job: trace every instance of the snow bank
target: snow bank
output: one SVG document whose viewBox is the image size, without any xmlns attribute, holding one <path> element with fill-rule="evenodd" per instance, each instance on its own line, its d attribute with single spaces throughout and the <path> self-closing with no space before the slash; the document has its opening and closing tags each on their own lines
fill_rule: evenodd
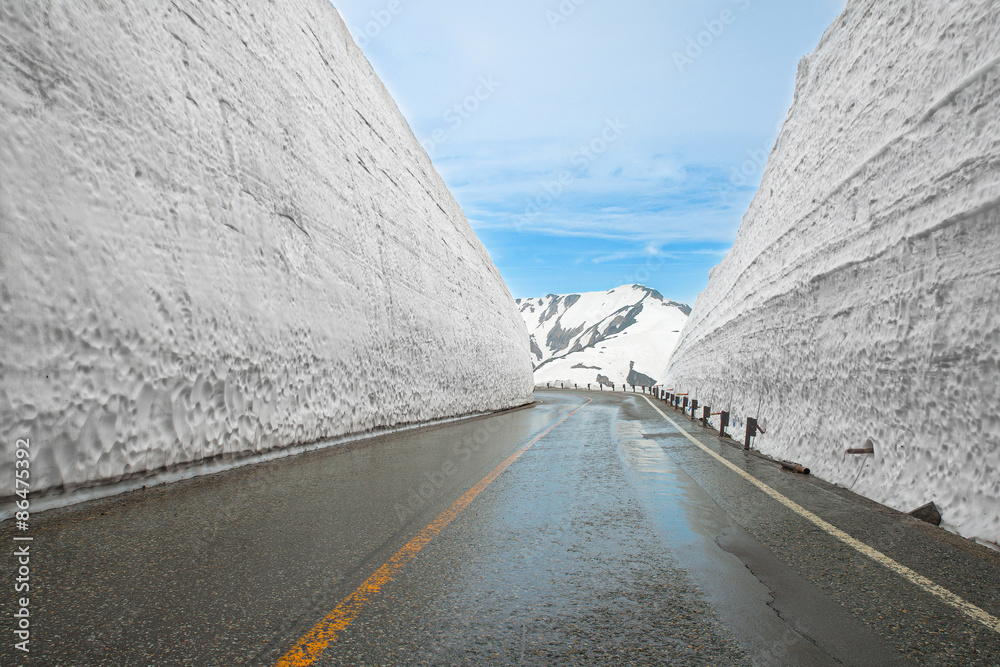
<svg viewBox="0 0 1000 667">
<path fill-rule="evenodd" d="M 794 102 L 731 252 L 712 272 L 708 287 L 699 297 L 666 372 L 668 383 L 752 417 L 760 403 L 769 428 L 756 444 L 764 453 L 803 462 L 820 476 L 853 489 L 905 512 L 931 500 L 943 510 L 945 527 L 985 541 L 1000 542 L 1000 150 L 1000 4 L 990 0 L 912 3 L 908 0 L 852 0 L 813 53 L 800 62 Z M 844 450 L 863 447 L 870 439 L 876 452 L 868 463 Z"/>
<path fill-rule="evenodd" d="M 0 460 L 11 462 L 15 438 L 31 437 L 33 490 L 92 485 L 196 461 L 238 456 L 331 437 L 522 404 L 529 400 L 532 384 L 526 329 L 497 270 L 335 10 L 325 0 L 148 3 L 83 1 L 0 3 L 0 272 Z M 0 477 L 0 497 L 12 495 L 13 474 Z"/>
<path fill-rule="evenodd" d="M 518 299 L 517 303 L 530 335 L 535 382 L 542 385 L 548 382 L 597 386 L 599 376 L 618 386 L 628 381 L 638 386 L 649 386 L 668 360 L 690 311 L 687 305 L 664 299 L 657 291 L 641 285 L 625 285 L 606 291 L 567 295 L 549 295 L 542 298 Z"/>
</svg>

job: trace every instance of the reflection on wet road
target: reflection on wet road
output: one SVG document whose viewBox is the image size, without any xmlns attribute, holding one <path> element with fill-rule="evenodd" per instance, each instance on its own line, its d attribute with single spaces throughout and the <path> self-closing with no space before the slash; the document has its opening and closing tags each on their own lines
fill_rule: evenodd
<svg viewBox="0 0 1000 667">
<path fill-rule="evenodd" d="M 384 437 L 47 513 L 36 522 L 36 650 L 26 664 L 115 665 L 675 664 L 679 665 L 996 664 L 1000 635 L 824 532 L 723 465 L 722 459 L 863 542 L 995 617 L 1000 611 L 998 555 L 814 480 L 795 475 L 742 452 L 674 413 L 639 396 L 607 393 L 538 392 L 539 404 L 522 410 Z M 0 663 L 19 664 L 9 643 L 0 647 Z M 681 423 L 705 448 L 694 445 L 679 429 Z"/>
</svg>

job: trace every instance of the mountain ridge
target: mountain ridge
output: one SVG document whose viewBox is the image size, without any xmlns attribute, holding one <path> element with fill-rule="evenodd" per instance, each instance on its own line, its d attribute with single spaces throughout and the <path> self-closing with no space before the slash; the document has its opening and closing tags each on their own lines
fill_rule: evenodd
<svg viewBox="0 0 1000 667">
<path fill-rule="evenodd" d="M 536 384 L 558 381 L 580 384 L 619 384 L 627 382 L 639 386 L 651 386 L 656 383 L 652 375 L 668 357 L 690 312 L 690 305 L 667 299 L 657 290 L 633 283 L 601 292 L 590 292 L 561 295 L 550 293 L 543 297 L 514 300 L 528 329 L 531 358 Z M 632 339 L 623 339 L 631 333 Z"/>
</svg>

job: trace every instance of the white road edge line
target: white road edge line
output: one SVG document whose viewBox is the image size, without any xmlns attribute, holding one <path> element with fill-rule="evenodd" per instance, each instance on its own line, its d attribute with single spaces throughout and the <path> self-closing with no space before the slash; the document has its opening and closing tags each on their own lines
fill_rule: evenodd
<svg viewBox="0 0 1000 667">
<path fill-rule="evenodd" d="M 1000 619 L 920 574 L 855 538 L 801 506 L 712 450 L 696 439 L 660 409 L 648 396 L 643 396 L 658 413 L 698 447 L 779 502 L 853 549 L 886 567 L 912 583 L 992 630 L 1000 634 Z"/>
</svg>

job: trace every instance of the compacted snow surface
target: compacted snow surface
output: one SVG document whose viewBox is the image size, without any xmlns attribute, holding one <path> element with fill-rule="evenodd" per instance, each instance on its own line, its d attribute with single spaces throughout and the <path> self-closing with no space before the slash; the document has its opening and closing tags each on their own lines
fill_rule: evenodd
<svg viewBox="0 0 1000 667">
<path fill-rule="evenodd" d="M 769 427 L 754 445 L 771 456 L 799 461 L 821 476 L 906 512 L 932 500 L 943 511 L 943 525 L 963 535 L 1000 543 L 1000 133 L 1000 2 L 972 0 L 913 3 L 909 0 L 853 0 L 799 67 L 794 101 L 731 253 L 712 272 L 708 287 L 699 297 L 666 372 L 666 383 L 745 416 L 759 411 Z M 866 444 L 875 447 L 872 457 L 845 454 Z"/>
<path fill-rule="evenodd" d="M 90 485 L 197 461 L 233 457 L 326 438 L 524 404 L 533 386 L 525 327 L 499 274 L 390 97 L 326 0 L 152 3 L 77 0 L 57 3 L 12 2 L 0 9 L 0 269 L 0 459 L 9 463 L 16 438 L 31 438 L 33 491 Z M 14 474 L 0 478 L 0 497 L 12 496 Z"/>
<path fill-rule="evenodd" d="M 550 295 L 540 298 L 518 299 L 517 303 L 530 335 L 535 382 L 540 385 L 563 382 L 568 386 L 591 384 L 596 390 L 600 377 L 607 383 L 618 385 L 628 382 L 637 386 L 651 386 L 672 352 L 690 310 L 686 305 L 665 299 L 656 291 L 640 285 L 624 285 L 607 291 L 567 295 Z"/>
</svg>

